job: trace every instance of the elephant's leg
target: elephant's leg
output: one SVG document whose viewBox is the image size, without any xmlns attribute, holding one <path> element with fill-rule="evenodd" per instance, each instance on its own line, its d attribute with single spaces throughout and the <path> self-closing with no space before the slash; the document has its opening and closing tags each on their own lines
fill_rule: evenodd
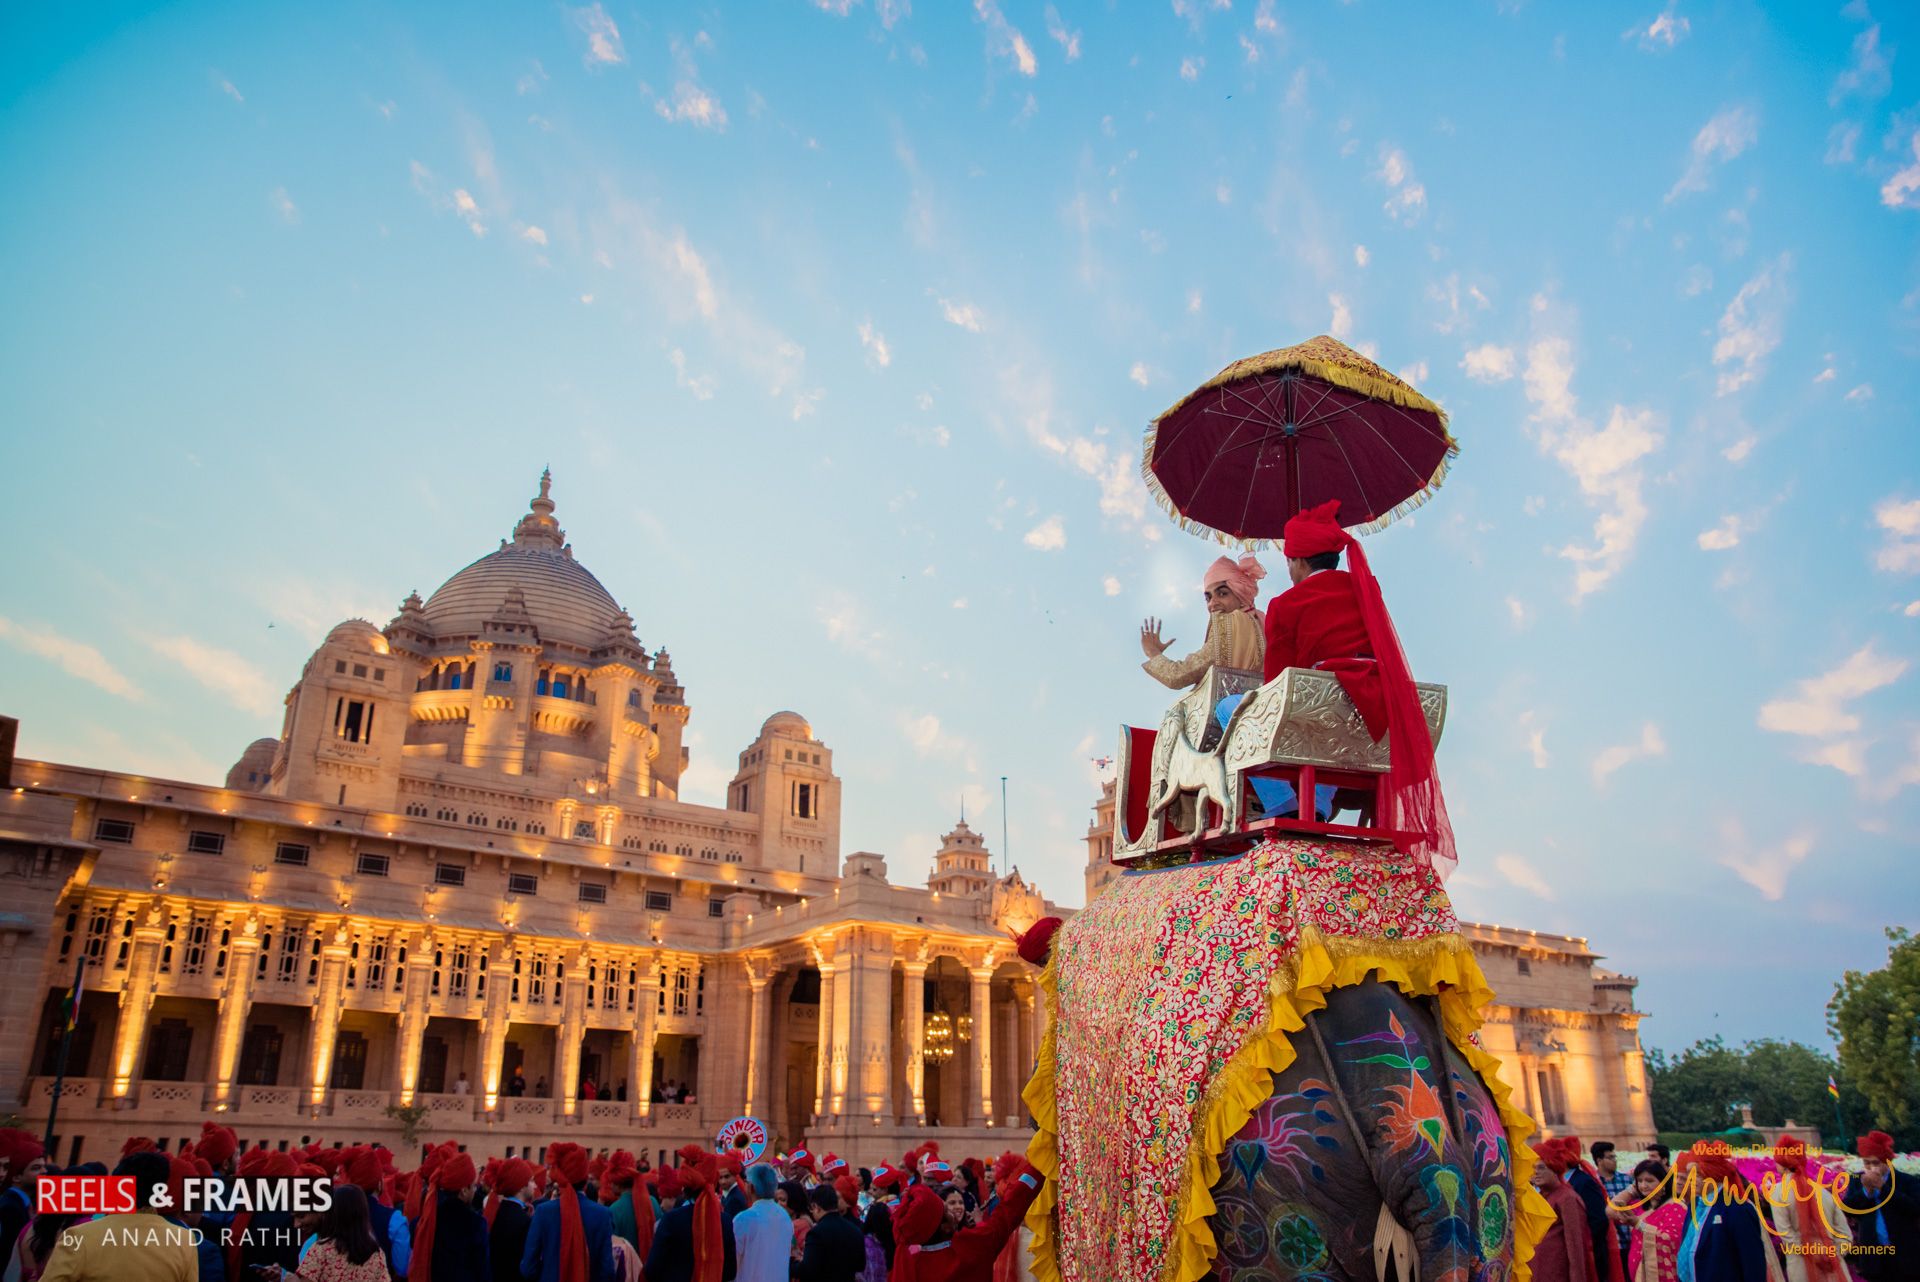
<svg viewBox="0 0 1920 1282">
<path fill-rule="evenodd" d="M 1213 1275 L 1221 1282 L 1375 1282 L 1371 1251 L 1374 1227 L 1381 1203 L 1368 1155 L 1359 1148 L 1333 1100 L 1331 1085 L 1303 1033 L 1293 1064 L 1273 1077 L 1273 1092 L 1221 1154 L 1222 1178 L 1211 1191 L 1217 1208 L 1212 1225 L 1219 1248 Z"/>
<path fill-rule="evenodd" d="M 1504 1129 L 1484 1086 L 1443 1035 L 1429 1003 L 1410 1001 L 1391 985 L 1374 981 L 1330 993 L 1327 1007 L 1313 1017 L 1314 1051 L 1324 1052 L 1356 1128 L 1365 1141 L 1377 1196 L 1413 1237 L 1421 1282 L 1498 1282 L 1506 1277 L 1511 1257 L 1512 1187 Z"/>
</svg>

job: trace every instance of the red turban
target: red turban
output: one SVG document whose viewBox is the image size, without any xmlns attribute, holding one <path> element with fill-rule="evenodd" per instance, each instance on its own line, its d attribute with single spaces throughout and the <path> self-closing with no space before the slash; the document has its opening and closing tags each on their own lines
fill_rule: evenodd
<svg viewBox="0 0 1920 1282">
<path fill-rule="evenodd" d="M 157 1147 L 155 1141 L 150 1138 L 142 1136 L 137 1136 L 128 1139 L 124 1144 L 120 1155 L 123 1159 L 134 1154 L 156 1151 Z"/>
<path fill-rule="evenodd" d="M 693 1241 L 693 1263 L 692 1282 L 721 1282 L 725 1264 L 722 1208 L 717 1191 L 718 1163 L 716 1155 L 696 1145 L 685 1145 L 677 1152 L 686 1189 L 694 1196 L 692 1229 Z"/>
<path fill-rule="evenodd" d="M 1871 1158 L 1890 1163 L 1894 1155 L 1894 1145 L 1892 1137 L 1888 1133 L 1876 1130 L 1857 1138 L 1856 1147 L 1861 1158 Z"/>
<path fill-rule="evenodd" d="M 1556 1176 L 1564 1175 L 1570 1164 L 1564 1148 L 1557 1140 L 1550 1139 L 1537 1142 L 1531 1146 L 1541 1164 Z"/>
<path fill-rule="evenodd" d="M 1728 1148 L 1722 1141 L 1696 1141 L 1692 1151 L 1694 1167 L 1702 1181 L 1718 1181 L 1730 1188 L 1745 1184 L 1728 1152 L 1720 1151 Z"/>
<path fill-rule="evenodd" d="M 843 1174 L 833 1181 L 833 1186 L 844 1208 L 850 1211 L 857 1211 L 860 1192 L 859 1182 L 851 1175 Z"/>
<path fill-rule="evenodd" d="M 837 1172 L 847 1170 L 847 1163 L 836 1155 L 828 1152 L 824 1157 L 821 1168 L 822 1174 L 829 1177 L 833 1176 Z"/>
<path fill-rule="evenodd" d="M 935 1156 L 931 1160 L 927 1161 L 923 1169 L 923 1176 L 929 1180 L 946 1180 L 952 1177 L 952 1167 L 945 1161 Z"/>
<path fill-rule="evenodd" d="M 811 1172 L 815 1170 L 816 1162 L 814 1156 L 807 1150 L 803 1148 L 792 1151 L 787 1160 L 788 1165 L 795 1169 Z"/>
<path fill-rule="evenodd" d="M 564 1279 L 585 1279 L 589 1271 L 588 1254 L 576 1185 L 583 1184 L 588 1177 L 590 1162 L 587 1150 L 571 1142 L 561 1141 L 550 1145 L 547 1154 L 547 1165 L 559 1182 L 560 1234 L 558 1276 Z"/>
<path fill-rule="evenodd" d="M 1045 916 L 1033 923 L 1020 937 L 1016 944 L 1017 953 L 1024 961 L 1037 966 L 1044 966 L 1048 958 L 1052 940 L 1063 924 L 1062 919 L 1052 916 Z"/>
<path fill-rule="evenodd" d="M 0 1162 L 5 1162 L 15 1177 L 27 1166 L 44 1155 L 43 1145 L 28 1132 L 15 1128 L 0 1129 Z"/>
<path fill-rule="evenodd" d="M 240 1174 L 253 1178 L 276 1179 L 290 1178 L 298 1174 L 298 1167 L 291 1154 L 258 1148 L 249 1151 L 241 1158 Z M 242 1277 L 241 1252 L 253 1212 L 242 1210 L 235 1213 L 231 1226 L 231 1235 L 226 1247 L 227 1276 L 235 1278 Z"/>
<path fill-rule="evenodd" d="M 969 1157 L 962 1162 L 961 1167 L 971 1175 L 974 1188 L 984 1194 L 986 1182 L 986 1170 L 984 1162 L 979 1157 Z"/>
<path fill-rule="evenodd" d="M 1778 1166 L 1790 1172 L 1799 1172 L 1805 1170 L 1806 1146 L 1802 1140 L 1783 1139 L 1774 1146 L 1772 1157 Z"/>
<path fill-rule="evenodd" d="M 616 1190 L 630 1189 L 639 1175 L 633 1153 L 623 1149 L 617 1149 L 612 1152 L 603 1169 L 601 1178 L 604 1186 Z"/>
<path fill-rule="evenodd" d="M 343 1173 L 348 1182 L 368 1192 L 370 1196 L 380 1188 L 388 1167 L 382 1159 L 387 1151 L 376 1146 L 368 1146 L 356 1149 L 343 1165 Z"/>
<path fill-rule="evenodd" d="M 237 1136 L 233 1130 L 210 1121 L 203 1121 L 201 1138 L 196 1146 L 196 1153 L 217 1170 L 225 1166 L 234 1154 L 238 1146 Z"/>
<path fill-rule="evenodd" d="M 185 1204 L 185 1181 L 190 1178 L 197 1178 L 202 1174 L 191 1158 L 175 1155 L 169 1159 L 169 1176 L 167 1184 L 174 1208 L 183 1208 Z"/>
<path fill-rule="evenodd" d="M 1015 1177 L 1023 1168 L 1026 1159 L 1020 1154 L 1013 1151 L 1007 1151 L 997 1158 L 992 1169 L 992 1179 L 993 1191 L 1000 1196 L 1005 1197 L 1004 1186 Z"/>
<path fill-rule="evenodd" d="M 1806 1274 L 1809 1279 L 1823 1279 L 1827 1282 L 1841 1282 L 1843 1276 L 1832 1250 L 1832 1239 L 1814 1183 L 1806 1174 L 1806 1146 L 1801 1140 L 1783 1139 L 1774 1146 L 1773 1155 L 1776 1164 L 1789 1173 L 1793 1192 L 1793 1209 L 1796 1227 L 1802 1243 L 1813 1244 L 1813 1248 L 1805 1253 Z"/>
<path fill-rule="evenodd" d="M 1225 583 L 1244 610 L 1253 611 L 1258 589 L 1258 581 L 1266 577 L 1266 571 L 1259 561 L 1249 554 L 1234 561 L 1223 555 L 1216 559 L 1203 576 L 1202 590 L 1209 592 L 1215 585 Z"/>
<path fill-rule="evenodd" d="M 738 1178 L 743 1176 L 748 1163 L 745 1153 L 739 1149 L 733 1149 L 719 1156 L 719 1160 L 722 1167 Z"/>
<path fill-rule="evenodd" d="M 892 1213 L 892 1230 L 897 1250 L 927 1244 L 943 1223 L 946 1213 L 944 1200 L 923 1184 L 909 1189 Z"/>
<path fill-rule="evenodd" d="M 677 1201 L 684 1193 L 684 1181 L 679 1170 L 671 1167 L 663 1167 L 655 1174 L 654 1181 L 657 1192 L 663 1200 L 670 1199 Z"/>
<path fill-rule="evenodd" d="M 1338 525 L 1339 500 L 1330 500 L 1293 517 L 1284 528 L 1285 553 L 1293 559 L 1345 549 L 1354 591 L 1381 682 L 1391 751 L 1389 773 L 1378 783 L 1376 824 L 1383 828 L 1412 835 L 1395 842 L 1405 853 L 1417 853 L 1444 878 L 1458 862 L 1454 841 L 1437 775 L 1430 732 L 1408 664 L 1377 583 L 1359 543 Z"/>
<path fill-rule="evenodd" d="M 439 1150 L 443 1155 L 431 1173 L 424 1206 L 414 1230 L 413 1248 L 408 1274 L 408 1282 L 431 1282 L 433 1247 L 437 1225 L 438 1191 L 459 1192 L 472 1186 L 478 1179 L 473 1157 L 455 1148 L 448 1153 L 448 1145 Z"/>
<path fill-rule="evenodd" d="M 491 1193 L 485 1208 L 485 1218 L 491 1228 L 501 1198 L 518 1195 L 532 1181 L 534 1170 L 532 1163 L 522 1158 L 489 1160 L 483 1178 Z"/>
<path fill-rule="evenodd" d="M 904 1178 L 904 1172 L 887 1164 L 883 1163 L 872 1173 L 872 1186 L 877 1189 L 882 1189 L 898 1187 Z"/>
</svg>

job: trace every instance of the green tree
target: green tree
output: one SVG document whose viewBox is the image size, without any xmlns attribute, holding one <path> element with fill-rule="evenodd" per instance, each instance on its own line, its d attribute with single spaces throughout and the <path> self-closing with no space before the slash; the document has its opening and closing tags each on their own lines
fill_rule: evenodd
<svg viewBox="0 0 1920 1282">
<path fill-rule="evenodd" d="M 1731 1048 L 1717 1036 L 1700 1041 L 1671 1057 L 1656 1049 L 1648 1053 L 1649 1082 L 1656 1129 L 1665 1132 L 1716 1132 L 1741 1123 L 1740 1104 L 1750 1104 L 1754 1124 L 1765 1127 L 1781 1126 L 1788 1120 L 1820 1128 L 1824 1135 L 1833 1128 L 1831 1099 L 1826 1090 L 1827 1078 L 1838 1070 L 1834 1059 L 1817 1049 L 1795 1042 L 1764 1039 Z"/>
<path fill-rule="evenodd" d="M 1903 928 L 1889 928 L 1888 964 L 1871 972 L 1845 971 L 1828 1006 L 1829 1030 L 1837 1042 L 1843 1075 L 1861 1092 L 1872 1124 L 1893 1134 L 1904 1148 L 1920 1143 L 1920 940 Z"/>
</svg>

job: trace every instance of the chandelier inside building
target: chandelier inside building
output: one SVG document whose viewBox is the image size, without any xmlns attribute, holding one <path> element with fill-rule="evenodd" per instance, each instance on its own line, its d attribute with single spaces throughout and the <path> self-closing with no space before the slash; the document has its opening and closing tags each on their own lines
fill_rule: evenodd
<svg viewBox="0 0 1920 1282">
<path fill-rule="evenodd" d="M 926 1017 L 923 1040 L 923 1056 L 927 1061 L 942 1062 L 951 1059 L 955 1052 L 955 1032 L 953 1018 L 943 1010 L 935 1009 Z"/>
</svg>

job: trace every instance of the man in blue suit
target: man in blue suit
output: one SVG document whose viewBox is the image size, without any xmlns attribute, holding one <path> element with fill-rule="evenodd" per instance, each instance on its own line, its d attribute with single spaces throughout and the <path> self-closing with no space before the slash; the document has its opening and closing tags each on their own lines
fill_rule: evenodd
<svg viewBox="0 0 1920 1282">
<path fill-rule="evenodd" d="M 588 1150 L 567 1141 L 550 1145 L 546 1159 L 558 1189 L 557 1196 L 535 1207 L 520 1264 L 521 1275 L 531 1282 L 616 1282 L 611 1212 L 580 1194 L 590 1175 Z"/>
</svg>

